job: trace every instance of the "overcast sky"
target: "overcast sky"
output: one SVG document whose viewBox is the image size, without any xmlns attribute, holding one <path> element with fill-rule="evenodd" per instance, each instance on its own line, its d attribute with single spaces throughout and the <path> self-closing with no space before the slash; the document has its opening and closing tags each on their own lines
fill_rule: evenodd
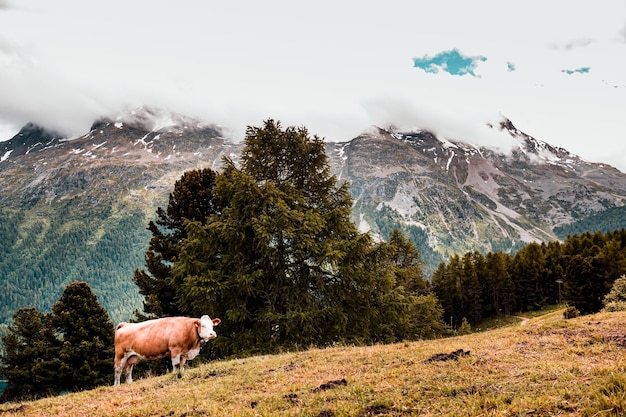
<svg viewBox="0 0 626 417">
<path fill-rule="evenodd" d="M 0 140 L 7 140 L 29 120 L 73 137 L 85 133 L 96 118 L 114 115 L 144 104 L 194 116 L 227 128 L 233 139 L 242 139 L 246 125 L 258 125 L 271 116 L 286 125 L 305 125 L 310 131 L 332 141 L 349 140 L 373 125 L 431 129 L 440 135 L 482 144 L 494 140 L 483 127 L 504 115 L 526 133 L 592 161 L 607 162 L 626 172 L 626 0 L 426 1 L 388 0 L 384 2 L 325 0 L 302 2 L 291 0 L 238 1 L 186 0 L 0 0 Z"/>
</svg>

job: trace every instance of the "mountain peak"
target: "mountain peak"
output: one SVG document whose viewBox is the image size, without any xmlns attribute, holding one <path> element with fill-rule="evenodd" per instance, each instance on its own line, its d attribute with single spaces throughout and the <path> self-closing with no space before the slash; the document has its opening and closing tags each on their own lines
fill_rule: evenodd
<svg viewBox="0 0 626 417">
<path fill-rule="evenodd" d="M 509 131 L 512 135 L 514 134 L 518 134 L 519 132 L 517 128 L 514 125 L 511 120 L 504 116 L 502 116 L 502 118 L 499 123 L 500 129 L 501 130 L 505 130 Z"/>
<path fill-rule="evenodd" d="M 114 121 L 119 128 L 124 123 L 134 127 L 141 128 L 151 132 L 157 132 L 155 131 L 174 133 L 180 133 L 186 130 L 196 130 L 203 129 L 213 126 L 196 118 L 149 106 L 143 106 L 118 114 Z"/>
<path fill-rule="evenodd" d="M 56 132 L 44 128 L 38 125 L 29 122 L 12 138 L 4 142 L 0 142 L 0 162 L 6 160 L 9 155 L 24 155 L 57 144 L 64 139 L 64 136 Z"/>
</svg>

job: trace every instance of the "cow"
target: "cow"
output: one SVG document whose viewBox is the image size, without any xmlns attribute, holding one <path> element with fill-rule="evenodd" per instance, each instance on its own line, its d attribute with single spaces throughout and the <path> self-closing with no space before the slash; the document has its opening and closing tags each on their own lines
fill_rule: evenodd
<svg viewBox="0 0 626 417">
<path fill-rule="evenodd" d="M 123 322 L 118 324 L 115 331 L 114 385 L 120 385 L 121 371 L 125 371 L 127 384 L 132 382 L 132 372 L 134 365 L 143 360 L 156 360 L 170 355 L 174 372 L 178 365 L 178 373 L 180 377 L 187 361 L 195 358 L 199 353 L 202 346 L 209 340 L 217 336 L 213 328 L 222 321 L 218 318 L 211 319 L 208 315 L 203 315 L 200 319 L 183 317 L 170 317 L 150 320 L 138 323 L 129 323 Z"/>
</svg>

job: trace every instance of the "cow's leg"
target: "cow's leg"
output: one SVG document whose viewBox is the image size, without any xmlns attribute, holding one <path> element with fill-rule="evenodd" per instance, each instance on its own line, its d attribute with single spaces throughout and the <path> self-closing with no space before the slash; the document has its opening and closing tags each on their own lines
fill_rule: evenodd
<svg viewBox="0 0 626 417">
<path fill-rule="evenodd" d="M 116 386 L 120 385 L 121 374 L 122 372 L 122 367 L 115 367 L 114 370 L 114 386 Z"/>
<path fill-rule="evenodd" d="M 126 356 L 124 354 L 120 359 L 120 356 L 116 354 L 115 360 L 114 363 L 114 385 L 116 386 L 120 385 L 120 382 L 122 371 L 126 364 L 126 360 L 127 360 Z"/>
<path fill-rule="evenodd" d="M 181 373 L 181 375 L 184 371 L 187 359 L 186 355 L 182 355 L 181 353 L 180 358 L 179 368 Z"/>
<path fill-rule="evenodd" d="M 180 349 L 175 348 L 170 350 L 171 354 L 171 359 L 173 370 L 171 371 L 176 372 L 178 366 L 178 378 L 182 378 L 181 361 L 182 353 L 181 349 Z"/>
</svg>

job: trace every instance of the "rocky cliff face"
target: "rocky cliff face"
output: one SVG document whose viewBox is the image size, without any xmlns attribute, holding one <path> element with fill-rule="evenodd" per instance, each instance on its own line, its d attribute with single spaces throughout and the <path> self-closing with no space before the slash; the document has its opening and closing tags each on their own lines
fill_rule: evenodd
<svg viewBox="0 0 626 417">
<path fill-rule="evenodd" d="M 6 321 L 18 307 L 34 305 L 42 310 L 50 307 L 71 280 L 88 281 L 115 320 L 128 318 L 134 308 L 140 308 L 140 298 L 132 281 L 133 269 L 143 267 L 143 258 L 149 238 L 145 228 L 158 206 L 165 206 L 175 183 L 186 170 L 208 167 L 218 170 L 225 155 L 237 161 L 243 144 L 226 141 L 218 127 L 180 116 L 144 109 L 115 120 L 99 120 L 87 134 L 77 138 L 66 138 L 29 124 L 10 141 L 0 143 L 0 212 L 4 226 L 0 228 L 0 283 L 5 291 L 0 293 L 0 322 Z M 349 181 L 354 199 L 353 218 L 363 232 L 369 230 L 377 239 L 385 239 L 392 227 L 399 227 L 417 243 L 430 273 L 446 256 L 473 251 L 511 251 L 530 241 L 555 240 L 554 227 L 625 205 L 626 197 L 626 175 L 607 165 L 587 162 L 563 149 L 550 146 L 517 130 L 509 120 L 492 127 L 512 137 L 515 145 L 507 152 L 437 137 L 428 131 L 408 132 L 374 128 L 347 142 L 326 144 L 330 166 L 340 181 Z"/>
</svg>

